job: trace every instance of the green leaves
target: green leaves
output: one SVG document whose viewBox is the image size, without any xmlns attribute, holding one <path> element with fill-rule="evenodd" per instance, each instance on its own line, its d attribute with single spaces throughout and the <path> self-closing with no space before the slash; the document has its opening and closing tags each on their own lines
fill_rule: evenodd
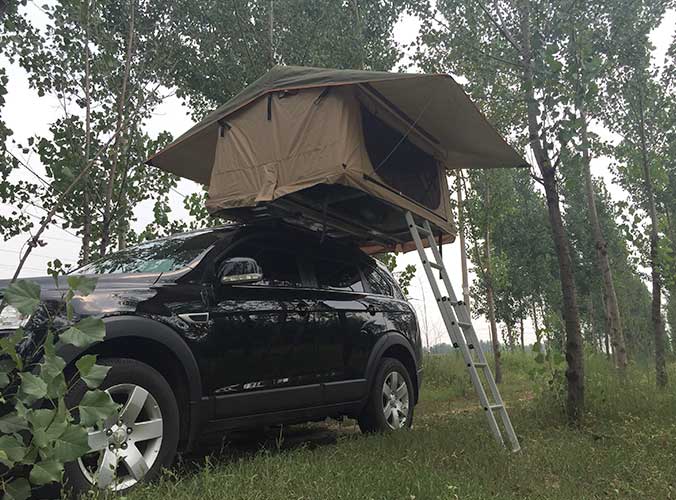
<svg viewBox="0 0 676 500">
<path fill-rule="evenodd" d="M 118 406 L 107 393 L 98 390 L 86 392 L 79 408 L 80 422 L 74 422 L 63 400 L 67 389 L 64 373 L 67 364 L 57 353 L 52 318 L 60 316 L 71 321 L 73 314 L 72 301 L 76 292 L 88 296 L 94 289 L 97 280 L 81 276 L 69 276 L 67 280 L 69 288 L 63 296 L 65 311 L 49 311 L 46 335 L 42 336 L 29 332 L 39 344 L 31 347 L 31 352 L 42 353 L 42 358 L 38 365 L 33 362 L 26 367 L 16 348 L 27 337 L 21 328 L 0 340 L 0 402 L 10 409 L 0 417 L 0 464 L 9 469 L 9 476 L 18 478 L 3 484 L 5 490 L 3 499 L 25 499 L 31 497 L 31 487 L 62 481 L 64 463 L 75 460 L 89 451 L 87 428 L 116 413 Z M 105 326 L 101 318 L 87 317 L 67 328 L 59 337 L 59 342 L 85 348 L 105 337 Z M 6 295 L 8 303 L 25 315 L 33 312 L 40 306 L 40 288 L 37 284 L 20 281 L 8 288 Z M 110 368 L 95 364 L 96 356 L 87 355 L 75 362 L 80 376 L 89 388 L 95 388 L 102 382 Z M 5 387 L 17 388 L 6 392 Z"/>
<path fill-rule="evenodd" d="M 25 456 L 27 451 L 20 439 L 13 435 L 4 435 L 0 437 L 0 450 L 4 451 L 4 456 L 0 456 L 0 463 L 1 463 L 8 467 L 12 467 L 16 463 L 21 461 Z"/>
<path fill-rule="evenodd" d="M 110 397 L 108 393 L 98 390 L 93 390 L 86 393 L 81 401 L 79 405 L 80 423 L 87 427 L 93 427 L 99 422 L 104 420 L 117 411 L 119 407 Z"/>
<path fill-rule="evenodd" d="M 4 434 L 12 434 L 24 430 L 29 429 L 25 419 L 21 417 L 15 412 L 11 412 L 7 414 L 0 417 L 0 432 Z"/>
<path fill-rule="evenodd" d="M 47 394 L 47 383 L 41 378 L 29 372 L 19 373 L 21 381 L 20 390 L 21 394 L 35 400 L 45 397 Z"/>
<path fill-rule="evenodd" d="M 24 315 L 30 315 L 36 310 L 40 302 L 40 286 L 32 282 L 24 280 L 18 280 L 10 285 L 4 292 L 4 296 L 6 301 Z"/>
<path fill-rule="evenodd" d="M 0 360 L 0 370 L 6 373 L 10 371 L 15 367 L 22 368 L 23 362 L 16 352 L 16 345 L 23 339 L 25 332 L 19 328 L 14 333 L 7 337 L 0 339 L 0 353 L 7 355 L 10 360 Z M 10 362 L 14 364 L 14 366 L 10 366 Z"/>
<path fill-rule="evenodd" d="M 75 460 L 89 451 L 88 437 L 88 433 L 81 425 L 69 424 L 66 429 L 55 441 L 52 451 L 52 457 L 64 463 Z"/>
<path fill-rule="evenodd" d="M 96 278 L 89 277 L 82 275 L 72 275 L 68 276 L 67 280 L 69 287 L 73 290 L 78 291 L 85 296 L 91 294 L 95 288 L 97 282 Z"/>
<path fill-rule="evenodd" d="M 62 477 L 64 468 L 63 463 L 54 459 L 47 459 L 39 462 L 33 466 L 29 476 L 31 483 L 38 486 L 56 482 L 60 482 Z"/>
<path fill-rule="evenodd" d="M 69 328 L 59 336 L 61 341 L 78 347 L 85 348 L 94 343 L 103 340 L 105 336 L 105 326 L 101 318 L 87 317 L 77 323 Z"/>
<path fill-rule="evenodd" d="M 96 365 L 96 355 L 85 355 L 76 362 L 76 368 L 77 366 L 81 378 L 86 384 L 88 388 L 93 389 L 99 386 L 104 379 L 111 367 L 100 365 Z"/>
<path fill-rule="evenodd" d="M 5 485 L 5 495 L 3 496 L 3 500 L 24 500 L 28 499 L 31 495 L 31 487 L 28 481 L 24 478 L 18 478 L 13 480 Z"/>
</svg>

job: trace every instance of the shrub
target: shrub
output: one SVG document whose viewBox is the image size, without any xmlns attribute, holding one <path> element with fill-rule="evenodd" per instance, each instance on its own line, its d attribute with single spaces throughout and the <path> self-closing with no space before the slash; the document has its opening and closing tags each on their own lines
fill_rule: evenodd
<svg viewBox="0 0 676 500">
<path fill-rule="evenodd" d="M 118 409 L 106 392 L 96 389 L 105 377 L 109 368 L 95 364 L 95 356 L 85 355 L 76 362 L 76 375 L 84 380 L 89 389 L 77 408 L 67 408 L 64 399 L 68 385 L 65 375 L 66 362 L 57 352 L 59 346 L 67 344 L 83 348 L 103 339 L 105 332 L 103 321 L 95 317 L 74 318 L 71 302 L 75 294 L 88 295 L 95 289 L 96 280 L 82 276 L 69 276 L 66 281 L 68 286 L 63 292 L 65 319 L 57 324 L 56 317 L 63 318 L 63 310 L 52 311 L 41 300 L 40 285 L 27 281 L 17 281 L 6 288 L 0 310 L 12 306 L 21 316 L 47 318 L 45 331 L 30 331 L 31 319 L 27 324 L 28 330 L 19 327 L 10 335 L 0 339 L 0 483 L 4 492 L 4 499 L 23 500 L 30 497 L 33 488 L 62 480 L 64 464 L 77 459 L 89 450 L 87 430 Z M 77 411 L 79 418 L 75 420 L 70 411 Z M 64 281 L 54 278 L 57 286 Z"/>
</svg>

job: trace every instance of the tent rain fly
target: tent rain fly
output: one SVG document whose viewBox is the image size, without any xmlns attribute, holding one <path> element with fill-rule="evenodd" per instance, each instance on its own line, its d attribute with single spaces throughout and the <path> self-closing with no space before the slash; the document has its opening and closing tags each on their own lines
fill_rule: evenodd
<svg viewBox="0 0 676 500">
<path fill-rule="evenodd" d="M 429 221 L 444 241 L 452 241 L 455 235 L 451 214 L 447 170 L 467 168 L 494 168 L 523 166 L 525 162 L 497 133 L 450 76 L 325 69 L 277 66 L 150 159 L 149 164 L 209 186 L 207 207 L 211 213 L 244 219 L 278 216 L 325 232 L 333 237 L 352 237 L 369 253 L 414 249 L 403 215 L 408 210 L 418 219 Z"/>
</svg>

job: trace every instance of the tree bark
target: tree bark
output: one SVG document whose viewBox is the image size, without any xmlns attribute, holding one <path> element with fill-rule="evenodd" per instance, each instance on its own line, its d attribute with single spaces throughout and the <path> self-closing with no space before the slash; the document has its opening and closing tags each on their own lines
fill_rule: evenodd
<svg viewBox="0 0 676 500">
<path fill-rule="evenodd" d="M 531 46 L 530 17 L 530 0 L 520 0 L 519 5 L 520 23 L 523 40 L 522 52 L 523 66 L 523 79 L 527 108 L 528 128 L 531 147 L 541 173 L 545 190 L 550 224 L 558 260 L 563 301 L 563 313 L 566 331 L 567 391 L 566 409 L 570 423 L 578 423 L 584 412 L 584 364 L 582 340 L 574 279 L 568 239 L 564 229 L 561 215 L 555 168 L 552 164 L 545 147 L 540 141 L 540 127 L 538 123 L 539 107 L 535 97 L 534 82 L 533 56 Z"/>
<path fill-rule="evenodd" d="M 487 304 L 491 335 L 492 346 L 493 350 L 495 367 L 494 374 L 495 382 L 498 384 L 502 382 L 501 357 L 495 314 L 494 295 L 492 278 L 491 257 L 490 224 L 488 221 L 486 225 L 485 248 L 485 276 L 487 295 Z M 490 188 L 487 182 L 486 191 L 486 206 L 490 211 Z"/>
<path fill-rule="evenodd" d="M 645 121 L 643 101 L 643 95 L 639 89 L 639 134 L 641 145 L 641 154 L 646 196 L 651 223 L 650 240 L 650 257 L 652 280 L 652 305 L 651 309 L 654 333 L 655 349 L 656 383 L 658 387 L 665 387 L 668 381 L 666 369 L 665 354 L 665 336 L 661 308 L 661 299 L 662 277 L 659 269 L 658 254 L 659 243 L 658 220 L 651 174 L 647 153 L 647 142 L 645 132 Z"/>
<path fill-rule="evenodd" d="M 603 235 L 597 212 L 590 166 L 590 152 L 587 131 L 587 122 L 586 111 L 583 104 L 580 104 L 580 114 L 582 122 L 581 133 L 585 187 L 589 218 L 593 237 L 597 260 L 597 265 L 601 275 L 604 298 L 604 314 L 606 315 L 607 331 L 613 345 L 614 359 L 615 366 L 622 372 L 626 371 L 627 363 L 627 353 L 617 296 L 607 250 L 607 243 Z"/>
<path fill-rule="evenodd" d="M 540 340 L 540 331 L 538 323 L 537 312 L 536 308 L 535 301 L 531 304 L 532 312 L 532 317 L 536 338 L 536 340 L 539 344 Z"/>
<path fill-rule="evenodd" d="M 456 182 L 458 211 L 458 232 L 460 248 L 462 282 L 462 290 L 463 300 L 469 310 L 470 304 L 470 300 L 468 274 L 468 268 L 466 247 L 465 240 L 465 219 L 463 207 L 463 201 L 461 171 L 457 169 L 456 174 Z"/>
<path fill-rule="evenodd" d="M 118 108 L 116 129 L 120 131 L 116 138 L 113 150 L 112 160 L 107 187 L 104 205 L 104 211 L 101 240 L 100 245 L 100 256 L 105 255 L 110 241 L 112 217 L 114 215 L 111 213 L 113 192 L 119 160 L 121 150 L 125 140 L 124 127 L 124 119 L 127 89 L 130 71 L 133 48 L 134 37 L 135 9 L 135 0 L 132 0 L 130 4 L 129 31 L 127 41 L 127 50 L 125 60 L 125 64 L 118 103 Z"/>
<path fill-rule="evenodd" d="M 91 108 L 90 85 L 90 51 L 89 47 L 90 31 L 90 5 L 89 0 L 85 0 L 85 37 L 84 41 L 85 79 L 84 83 L 85 99 L 85 166 L 89 161 L 91 142 Z M 85 186 L 83 204 L 83 230 L 81 252 L 81 264 L 88 264 L 90 257 L 91 231 L 92 230 L 91 215 L 91 203 L 89 190 L 86 185 L 90 182 L 88 172 L 83 178 Z"/>
<path fill-rule="evenodd" d="M 274 0 L 270 0 L 269 7 L 269 67 L 272 68 L 275 62 L 274 43 Z"/>
</svg>

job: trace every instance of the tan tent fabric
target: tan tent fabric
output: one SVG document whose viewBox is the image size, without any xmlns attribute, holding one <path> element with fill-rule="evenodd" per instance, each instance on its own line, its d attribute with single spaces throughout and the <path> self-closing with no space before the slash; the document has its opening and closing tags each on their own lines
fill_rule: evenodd
<svg viewBox="0 0 676 500">
<path fill-rule="evenodd" d="M 212 213 L 256 205 L 306 193 L 320 185 L 346 186 L 381 200 L 385 205 L 411 211 L 449 235 L 454 235 L 446 173 L 447 169 L 468 168 L 514 167 L 526 164 L 489 124 L 452 78 L 446 75 L 422 75 L 291 67 L 277 67 L 199 123 L 149 160 L 150 164 L 209 186 L 208 208 Z M 377 148 L 380 138 L 369 136 L 371 128 L 364 130 L 366 121 L 373 130 L 393 129 L 395 135 L 387 137 L 389 151 L 381 151 L 380 164 L 372 165 L 373 143 Z M 410 165 L 392 167 L 405 149 L 413 160 Z M 398 187 L 391 182 L 395 175 L 400 177 Z M 392 143 L 392 137 L 401 138 Z"/>
<path fill-rule="evenodd" d="M 438 205 L 430 209 L 422 206 L 393 191 L 374 169 L 364 145 L 360 106 L 353 88 L 342 87 L 322 96 L 323 89 L 308 89 L 281 98 L 273 96 L 268 107 L 268 99 L 259 99 L 246 108 L 230 116 L 223 137 L 218 137 L 209 187 L 208 209 L 214 213 L 224 209 L 257 205 L 262 202 L 269 202 L 320 184 L 340 184 L 364 191 L 396 206 L 410 210 L 431 221 L 446 232 L 453 233 L 447 185 L 443 167 L 439 166 L 437 181 L 442 188 Z"/>
</svg>

